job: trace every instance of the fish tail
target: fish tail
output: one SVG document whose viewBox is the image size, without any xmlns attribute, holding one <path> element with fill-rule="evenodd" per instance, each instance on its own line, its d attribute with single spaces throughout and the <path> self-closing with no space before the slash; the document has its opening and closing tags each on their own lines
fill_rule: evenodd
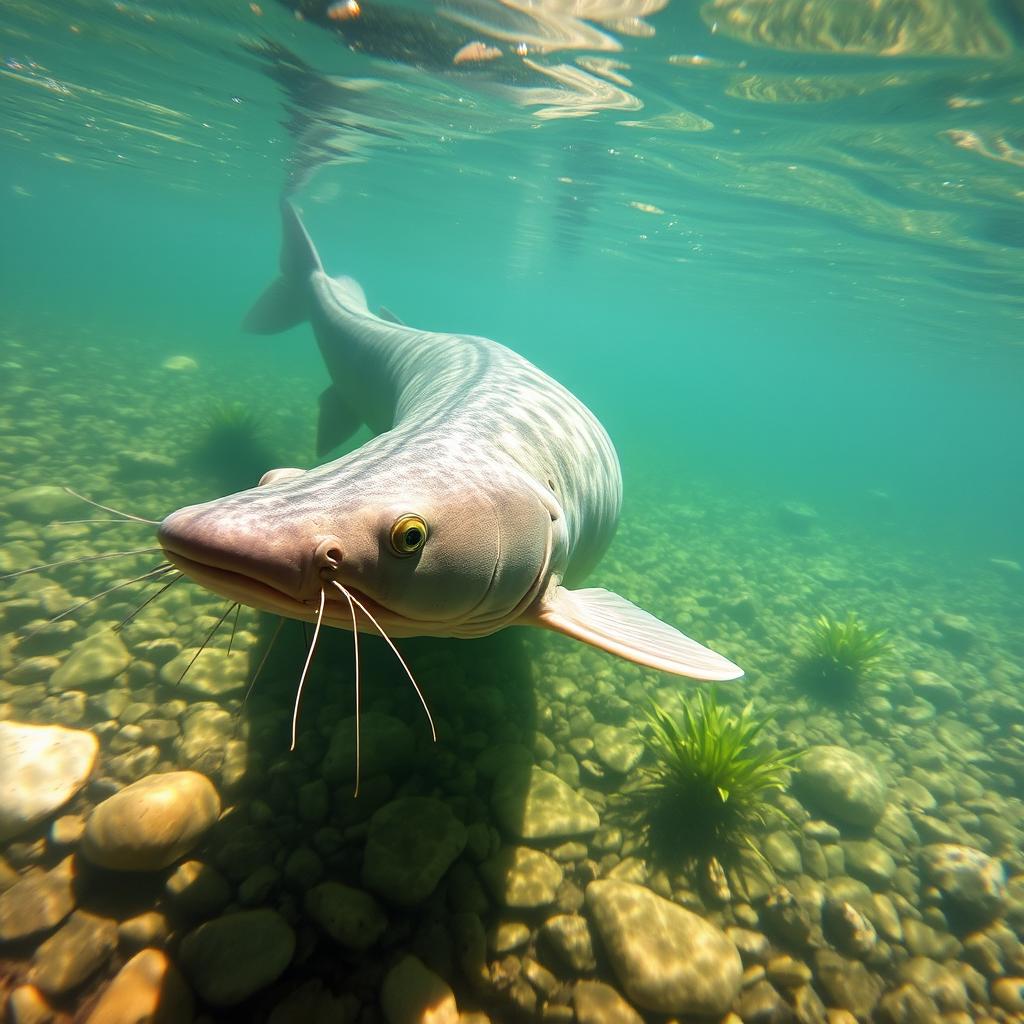
<svg viewBox="0 0 1024 1024">
<path fill-rule="evenodd" d="M 280 276 L 268 286 L 245 317 L 243 327 L 247 332 L 259 334 L 275 334 L 291 328 L 308 319 L 308 284 L 311 273 L 323 270 L 318 253 L 296 211 L 288 200 L 281 200 L 282 240 L 280 259 Z"/>
</svg>

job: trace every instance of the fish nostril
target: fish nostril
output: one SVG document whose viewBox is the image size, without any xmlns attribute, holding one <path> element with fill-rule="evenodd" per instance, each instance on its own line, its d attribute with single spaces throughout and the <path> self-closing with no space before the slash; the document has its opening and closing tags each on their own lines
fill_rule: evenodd
<svg viewBox="0 0 1024 1024">
<path fill-rule="evenodd" d="M 326 539 L 319 544 L 314 555 L 314 565 L 320 577 L 326 580 L 331 579 L 333 574 L 341 565 L 343 558 L 343 552 L 336 539 Z"/>
</svg>

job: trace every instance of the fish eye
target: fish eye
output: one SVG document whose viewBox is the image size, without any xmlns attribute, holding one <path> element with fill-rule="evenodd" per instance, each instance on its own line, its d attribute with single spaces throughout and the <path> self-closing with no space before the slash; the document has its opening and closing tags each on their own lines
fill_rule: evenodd
<svg viewBox="0 0 1024 1024">
<path fill-rule="evenodd" d="M 425 522 L 419 515 L 408 514 L 400 517 L 393 525 L 390 532 L 390 539 L 392 547 L 396 554 L 404 556 L 413 554 L 422 548 L 428 536 L 428 530 Z"/>
</svg>

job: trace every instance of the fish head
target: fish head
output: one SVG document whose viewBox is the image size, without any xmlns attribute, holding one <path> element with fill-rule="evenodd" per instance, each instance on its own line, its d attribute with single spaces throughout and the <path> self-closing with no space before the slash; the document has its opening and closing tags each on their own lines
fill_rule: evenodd
<svg viewBox="0 0 1024 1024">
<path fill-rule="evenodd" d="M 173 512 L 161 523 L 158 536 L 168 560 L 208 590 L 250 606 L 292 618 L 315 620 L 323 594 L 325 623 L 351 629 L 353 608 L 362 629 L 370 616 L 392 635 L 483 636 L 512 622 L 543 590 L 558 551 L 558 510 L 536 484 L 517 470 L 465 473 L 440 471 L 436 466 L 365 465 L 365 460 L 348 456 L 309 472 L 276 470 L 267 474 L 259 487 Z"/>
</svg>

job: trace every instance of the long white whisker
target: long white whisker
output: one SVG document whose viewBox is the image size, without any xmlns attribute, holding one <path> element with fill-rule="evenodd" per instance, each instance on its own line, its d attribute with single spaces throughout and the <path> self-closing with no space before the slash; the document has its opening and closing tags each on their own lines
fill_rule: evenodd
<svg viewBox="0 0 1024 1024">
<path fill-rule="evenodd" d="M 35 635 L 47 626 L 57 622 L 63 619 L 84 607 L 99 600 L 112 593 L 137 583 L 155 578 L 160 581 L 168 574 L 176 570 L 168 563 L 164 563 L 148 572 L 110 587 L 64 610 L 30 632 L 21 637 L 22 642 Z"/>
<path fill-rule="evenodd" d="M 131 520 L 144 523 L 151 525 L 159 525 L 159 521 L 146 519 L 146 518 L 124 512 L 115 508 L 101 504 L 65 486 L 63 489 L 67 493 L 83 501 L 90 505 L 126 520 Z"/>
<path fill-rule="evenodd" d="M 158 545 L 125 551 L 110 552 L 47 563 L 0 576 L 0 581 L 6 580 L 45 570 L 69 565 L 78 564 L 119 557 L 125 557 L 163 551 Z"/>
<path fill-rule="evenodd" d="M 207 635 L 179 677 L 175 685 L 181 684 L 187 674 L 211 641 L 216 633 L 227 617 L 234 609 L 236 605 L 232 602 L 216 622 Z"/>
<path fill-rule="evenodd" d="M 114 633 L 119 632 L 141 613 L 147 606 L 156 600 L 166 592 L 169 588 L 182 579 L 185 578 L 183 573 L 180 573 L 165 584 L 154 594 L 142 602 L 111 629 Z"/>
<path fill-rule="evenodd" d="M 336 581 L 331 581 L 341 592 L 348 602 L 352 620 L 354 644 L 355 684 L 354 688 L 355 696 L 355 750 L 356 768 L 354 798 L 358 798 L 361 772 L 360 700 L 359 635 L 354 602 L 350 594 Z"/>
<path fill-rule="evenodd" d="M 325 590 L 322 586 L 321 590 L 318 614 L 313 636 L 299 682 L 293 712 L 290 752 L 295 750 L 297 737 L 297 727 L 301 698 L 304 685 L 316 646 L 324 614 L 326 595 Z"/>
<path fill-rule="evenodd" d="M 54 521 L 49 525 L 72 525 L 96 523 L 105 524 L 114 523 L 118 523 L 127 525 L 135 522 L 148 525 L 154 525 L 151 521 L 139 518 L 134 520 L 128 520 L 121 518 L 87 518 L 89 519 L 69 520 L 62 520 Z"/>
<path fill-rule="evenodd" d="M 263 654 L 255 671 L 252 676 L 242 701 L 242 707 L 244 707 L 249 698 L 258 679 L 272 651 L 278 637 L 284 624 L 285 620 L 282 616 L 278 621 L 267 648 Z"/>
<path fill-rule="evenodd" d="M 402 666 L 413 686 L 426 714 L 431 731 L 433 742 L 437 741 L 436 729 L 428 706 L 423 694 L 408 666 L 395 645 L 374 617 L 358 599 L 352 595 L 348 594 L 349 599 L 354 602 L 367 617 L 389 646 Z M 343 588 L 336 581 L 332 581 L 336 587 L 344 593 Z"/>
</svg>

